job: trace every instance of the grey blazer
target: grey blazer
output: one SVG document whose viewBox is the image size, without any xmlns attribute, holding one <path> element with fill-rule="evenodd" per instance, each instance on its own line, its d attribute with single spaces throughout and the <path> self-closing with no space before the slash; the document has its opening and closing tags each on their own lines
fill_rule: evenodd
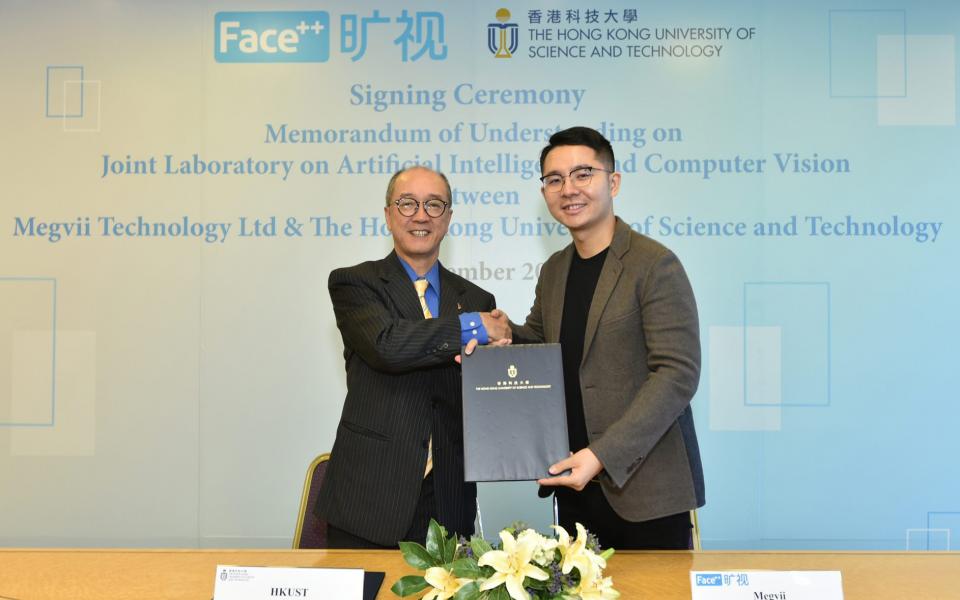
<svg viewBox="0 0 960 600">
<path fill-rule="evenodd" d="M 418 499 L 431 435 L 433 440 L 433 469 L 438 521 L 450 531 L 469 536 L 474 530 L 476 485 L 464 481 L 462 430 L 462 401 L 460 367 L 453 360 L 460 350 L 460 312 L 489 311 L 495 307 L 493 295 L 440 266 L 440 315 L 425 321 L 416 291 L 394 252 L 385 258 L 330 272 L 329 289 L 338 327 L 343 338 L 347 391 L 329 465 L 320 491 L 316 514 L 346 531 L 382 545 L 395 545 L 409 528 Z"/>
<path fill-rule="evenodd" d="M 580 379 L 589 446 L 605 467 L 599 481 L 612 508 L 625 520 L 644 521 L 689 510 L 705 504 L 703 473 L 690 403 L 698 385 L 700 365 L 699 327 L 695 300 L 689 281 L 677 257 L 663 245 L 631 230 L 629 226 L 617 217 L 614 236 L 602 269 L 587 319 Z M 574 250 L 572 243 L 546 260 L 537 283 L 535 301 L 523 327 L 513 324 L 514 343 L 559 342 L 566 282 Z"/>
</svg>

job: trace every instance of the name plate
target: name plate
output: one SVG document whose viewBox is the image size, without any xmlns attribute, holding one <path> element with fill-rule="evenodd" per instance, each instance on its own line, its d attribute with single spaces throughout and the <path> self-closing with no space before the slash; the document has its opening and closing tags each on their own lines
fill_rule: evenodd
<svg viewBox="0 0 960 600">
<path fill-rule="evenodd" d="M 692 600 L 843 600 L 841 572 L 837 571 L 690 571 Z"/>
<path fill-rule="evenodd" d="M 310 600 L 335 597 L 347 600 L 363 600 L 363 569 L 291 568 L 218 565 L 214 591 L 214 600 L 276 600 L 284 598 L 293 598 Z"/>
</svg>

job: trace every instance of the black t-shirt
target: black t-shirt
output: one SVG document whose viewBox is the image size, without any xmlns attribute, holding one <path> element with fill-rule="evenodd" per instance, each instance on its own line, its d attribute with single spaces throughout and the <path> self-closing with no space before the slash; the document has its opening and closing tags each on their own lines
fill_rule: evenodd
<svg viewBox="0 0 960 600">
<path fill-rule="evenodd" d="M 585 331 L 591 303 L 608 250 L 608 247 L 596 255 L 587 259 L 582 258 L 574 251 L 566 285 L 560 335 L 559 339 L 561 343 L 569 440 L 571 451 L 576 452 L 588 446 L 588 442 L 580 384 L 579 369 L 583 354 Z"/>
</svg>

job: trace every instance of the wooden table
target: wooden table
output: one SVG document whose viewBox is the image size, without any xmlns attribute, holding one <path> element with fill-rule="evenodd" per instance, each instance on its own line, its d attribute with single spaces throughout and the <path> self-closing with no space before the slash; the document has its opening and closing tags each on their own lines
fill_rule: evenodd
<svg viewBox="0 0 960 600">
<path fill-rule="evenodd" d="M 388 589 L 400 576 L 416 572 L 402 561 L 399 552 L 332 550 L 218 550 L 0 549 L 0 599 L 33 600 L 108 600 L 121 599 L 208 600 L 212 595 L 216 565 L 354 567 L 387 572 L 378 599 L 397 598 Z M 831 552 L 617 552 L 606 570 L 625 599 L 675 600 L 690 598 L 689 570 L 841 570 L 846 600 L 900 600 L 910 598 L 926 600 L 960 600 L 960 553 L 932 552 L 903 553 Z"/>
</svg>

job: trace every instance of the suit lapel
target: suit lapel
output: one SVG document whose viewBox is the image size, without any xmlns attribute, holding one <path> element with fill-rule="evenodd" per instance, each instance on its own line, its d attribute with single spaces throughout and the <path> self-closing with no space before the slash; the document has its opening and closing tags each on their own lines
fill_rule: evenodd
<svg viewBox="0 0 960 600">
<path fill-rule="evenodd" d="M 600 318 L 621 274 L 623 268 L 620 259 L 608 251 L 591 303 L 585 330 L 584 344 L 581 365 L 588 354 L 597 330 Z"/>
<path fill-rule="evenodd" d="M 563 312 L 566 286 L 574 249 L 572 242 L 564 250 L 558 265 L 557 281 L 555 285 L 543 286 L 550 291 L 543 304 L 544 335 L 547 342 L 554 343 L 559 342 L 560 329 Z"/>
<path fill-rule="evenodd" d="M 387 294 L 392 298 L 403 318 L 412 319 L 423 318 L 423 312 L 414 286 L 395 253 L 393 252 L 381 262 L 381 278 L 384 282 Z"/>
<path fill-rule="evenodd" d="M 441 285 L 439 306 L 440 308 L 440 316 L 458 315 L 466 309 L 461 304 L 464 291 L 458 284 L 459 282 L 451 276 L 450 272 L 445 269 L 441 264 L 439 268 Z"/>
<path fill-rule="evenodd" d="M 593 340 L 596 334 L 601 316 L 615 288 L 623 269 L 622 257 L 629 247 L 629 227 L 617 218 L 615 234 L 604 262 L 591 303 L 586 325 L 583 352 L 581 362 L 581 366 L 588 355 Z"/>
</svg>

